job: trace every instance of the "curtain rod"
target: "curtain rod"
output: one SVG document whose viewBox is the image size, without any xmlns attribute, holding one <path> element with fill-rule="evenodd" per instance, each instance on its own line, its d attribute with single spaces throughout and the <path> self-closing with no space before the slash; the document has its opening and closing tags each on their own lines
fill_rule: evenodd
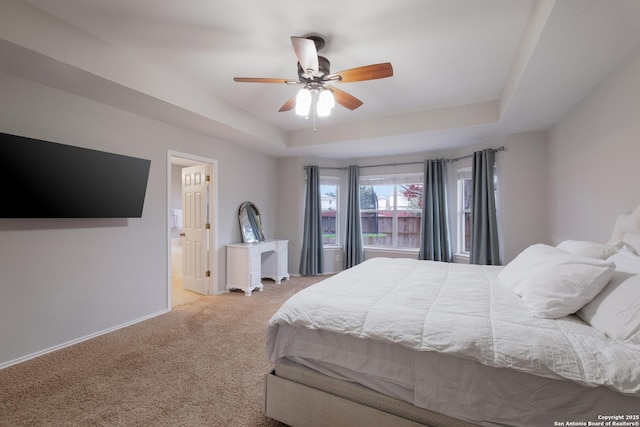
<svg viewBox="0 0 640 427">
<path fill-rule="evenodd" d="M 404 165 L 423 164 L 425 161 L 415 161 L 413 162 L 391 163 L 387 164 L 367 165 L 363 166 L 359 166 L 359 168 L 366 168 L 388 166 L 399 166 Z M 473 154 L 463 156 L 459 157 L 450 159 L 445 159 L 446 162 L 453 162 L 461 160 L 467 158 L 473 157 Z M 319 167 L 319 169 L 340 170 L 347 170 L 349 167 Z M 501 146 L 497 148 L 491 150 L 494 152 L 505 151 L 505 146 Z M 306 165 L 302 167 L 307 170 L 311 165 Z"/>
</svg>

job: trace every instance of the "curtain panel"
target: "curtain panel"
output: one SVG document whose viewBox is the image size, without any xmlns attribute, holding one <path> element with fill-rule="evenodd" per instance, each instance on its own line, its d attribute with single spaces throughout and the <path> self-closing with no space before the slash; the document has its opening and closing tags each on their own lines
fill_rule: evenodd
<svg viewBox="0 0 640 427">
<path fill-rule="evenodd" d="M 498 231 L 495 198 L 494 171 L 495 167 L 495 151 L 491 149 L 474 152 L 472 171 L 472 225 L 470 259 L 470 264 L 493 265 L 501 265 L 499 250 Z"/>
<path fill-rule="evenodd" d="M 323 239 L 321 209 L 320 180 L 318 166 L 309 166 L 307 169 L 307 180 L 305 206 L 304 226 L 303 233 L 303 241 L 299 271 L 300 275 L 306 276 L 310 275 L 314 276 L 324 273 Z"/>
<path fill-rule="evenodd" d="M 452 252 L 450 244 L 450 235 L 448 221 L 446 159 L 426 160 L 424 168 L 422 213 L 421 224 L 421 237 L 419 259 L 452 262 Z"/>
<path fill-rule="evenodd" d="M 359 170 L 358 166 L 351 165 L 349 171 L 347 193 L 346 220 L 346 224 L 344 250 L 344 259 L 343 264 L 345 270 L 360 263 L 364 260 L 364 249 L 361 228 L 359 178 Z"/>
</svg>

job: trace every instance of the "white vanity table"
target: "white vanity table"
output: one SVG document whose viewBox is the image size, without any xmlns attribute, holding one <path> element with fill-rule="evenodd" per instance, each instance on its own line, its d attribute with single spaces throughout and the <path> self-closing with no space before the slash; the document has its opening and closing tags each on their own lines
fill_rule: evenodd
<svg viewBox="0 0 640 427">
<path fill-rule="evenodd" d="M 226 290 L 239 289 L 245 292 L 246 296 L 250 296 L 253 290 L 263 291 L 262 278 L 269 278 L 274 280 L 276 284 L 280 284 L 282 279 L 288 279 L 290 276 L 288 272 L 288 240 L 270 239 L 251 243 L 239 243 L 227 245 L 227 277 Z"/>
</svg>

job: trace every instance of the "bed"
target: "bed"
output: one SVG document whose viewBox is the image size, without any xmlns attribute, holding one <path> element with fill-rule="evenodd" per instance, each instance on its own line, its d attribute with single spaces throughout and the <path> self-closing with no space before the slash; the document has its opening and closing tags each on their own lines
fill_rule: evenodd
<svg viewBox="0 0 640 427">
<path fill-rule="evenodd" d="M 374 258 L 293 295 L 269 321 L 267 333 L 267 353 L 275 368 L 265 376 L 265 415 L 292 426 L 419 426 L 459 426 L 478 425 L 551 426 L 613 421 L 640 425 L 640 252 L 640 208 L 618 219 L 611 241 L 606 244 L 566 240 L 555 247 L 534 244 L 505 267 L 452 264 L 408 259 Z"/>
</svg>

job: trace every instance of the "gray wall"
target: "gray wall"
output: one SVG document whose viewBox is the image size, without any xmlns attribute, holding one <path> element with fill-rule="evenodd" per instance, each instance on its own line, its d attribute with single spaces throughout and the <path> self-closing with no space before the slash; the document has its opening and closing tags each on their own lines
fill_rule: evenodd
<svg viewBox="0 0 640 427">
<path fill-rule="evenodd" d="M 536 242 L 556 243 L 567 238 L 607 241 L 616 215 L 633 209 L 640 203 L 638 159 L 640 155 L 640 55 L 636 56 L 606 79 L 549 131 L 519 134 L 477 143 L 465 149 L 395 158 L 371 158 L 343 160 L 296 158 L 276 159 L 218 140 L 187 131 L 6 74 L 0 74 L 0 126 L 3 132 L 151 159 L 152 163 L 143 218 L 123 220 L 0 220 L 0 367 L 166 311 L 168 282 L 167 271 L 168 218 L 167 150 L 218 160 L 218 278 L 220 291 L 225 282 L 225 244 L 241 240 L 235 212 L 242 201 L 253 200 L 260 208 L 267 236 L 290 240 L 289 253 L 290 273 L 297 273 L 302 239 L 302 214 L 304 210 L 304 165 L 314 163 L 326 166 L 364 165 L 440 157 L 456 157 L 469 154 L 475 149 L 504 145 L 508 150 L 497 154 L 503 261 L 507 262 L 523 249 Z M 328 271 L 341 265 L 330 252 Z"/>
<path fill-rule="evenodd" d="M 236 210 L 243 200 L 252 200 L 258 204 L 266 224 L 275 224 L 278 210 L 277 172 L 275 159 L 237 146 L 187 131 L 16 77 L 0 73 L 0 128 L 3 132 L 149 159 L 151 168 L 142 218 L 121 220 L 81 219 L 0 219 L 0 366 L 166 311 L 168 307 L 168 220 L 167 157 L 170 150 L 218 160 L 218 221 L 218 291 L 223 290 L 225 282 L 225 244 L 241 241 Z M 278 235 L 273 226 L 266 226 L 267 237 Z M 38 173 L 29 169 L 29 165 L 24 165 L 25 173 Z"/>
<path fill-rule="evenodd" d="M 640 51 L 635 56 L 605 79 L 568 114 L 549 130 L 549 155 L 548 159 L 549 181 L 549 241 L 556 243 L 565 239 L 582 239 L 605 242 L 610 238 L 616 216 L 620 213 L 632 211 L 640 202 Z"/>
<path fill-rule="evenodd" d="M 305 188 L 305 174 L 302 166 L 309 164 L 331 167 L 341 167 L 352 164 L 361 166 L 410 162 L 433 158 L 457 158 L 471 154 L 476 150 L 503 146 L 507 149 L 496 154 L 498 176 L 498 205 L 501 226 L 500 233 L 502 260 L 507 262 L 532 243 L 544 242 L 546 238 L 547 223 L 546 219 L 547 205 L 547 132 L 532 132 L 483 141 L 458 150 L 428 152 L 405 156 L 332 160 L 328 159 L 298 158 L 278 159 L 280 169 L 279 184 L 282 195 L 286 195 L 281 202 L 281 229 L 287 231 L 290 241 L 290 272 L 297 274 L 302 240 Z M 455 192 L 457 176 L 456 169 L 471 165 L 471 158 L 449 164 L 450 207 L 451 223 L 455 225 L 456 205 Z M 388 173 L 422 172 L 424 166 L 420 164 L 383 167 L 361 168 L 361 176 Z M 334 249 L 325 249 L 325 274 L 342 270 L 342 260 L 335 257 L 342 253 Z M 417 257 L 417 252 L 374 250 L 365 250 L 365 259 L 376 256 L 405 257 Z M 341 211 L 344 216 L 346 173 L 325 168 L 321 174 L 342 176 Z M 456 230 L 452 224 L 452 242 L 456 243 Z M 344 231 L 344 217 L 341 224 Z"/>
</svg>

